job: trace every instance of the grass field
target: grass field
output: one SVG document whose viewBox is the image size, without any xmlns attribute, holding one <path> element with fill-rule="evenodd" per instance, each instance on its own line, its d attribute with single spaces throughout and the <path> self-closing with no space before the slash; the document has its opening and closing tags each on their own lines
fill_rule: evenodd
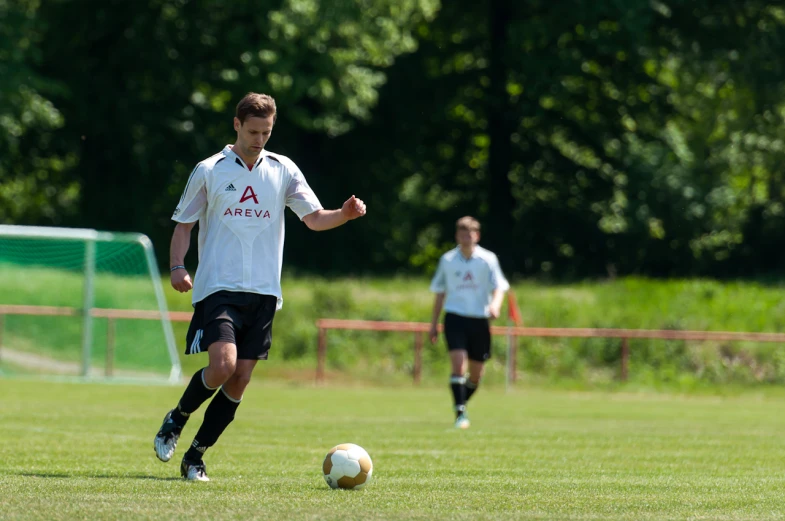
<svg viewBox="0 0 785 521">
<path fill-rule="evenodd" d="M 188 483 L 178 479 L 178 455 L 167 465 L 155 460 L 151 442 L 163 415 L 181 394 L 181 387 L 132 387 L 0 379 L 0 520 L 145 519 L 481 520 L 502 519 L 746 520 L 785 519 L 785 406 L 782 392 L 748 393 L 730 397 L 553 391 L 521 389 L 507 395 L 497 390 L 481 390 L 469 406 L 473 425 L 469 431 L 452 430 L 447 388 L 314 387 L 278 382 L 253 382 L 236 419 L 206 458 L 211 483 Z M 330 491 L 320 474 L 321 462 L 327 449 L 340 442 L 354 442 L 366 447 L 374 461 L 374 480 L 364 491 Z M 178 454 L 190 443 L 197 426 L 187 426 Z"/>
</svg>

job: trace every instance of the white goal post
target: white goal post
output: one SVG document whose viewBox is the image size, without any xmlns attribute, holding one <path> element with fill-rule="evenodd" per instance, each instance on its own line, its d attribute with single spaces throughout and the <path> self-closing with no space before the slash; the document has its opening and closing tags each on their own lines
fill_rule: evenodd
<svg viewBox="0 0 785 521">
<path fill-rule="evenodd" d="M 149 319 L 154 308 L 156 322 L 160 318 L 162 341 L 168 354 L 168 362 L 160 362 L 169 366 L 167 380 L 171 383 L 180 383 L 182 373 L 173 330 L 152 243 L 147 236 L 139 233 L 114 233 L 90 229 L 5 225 L 0 225 L 0 268 L 5 268 L 5 277 L 0 279 L 0 285 L 5 285 L 9 295 L 0 298 L 0 308 L 11 310 L 7 315 L 14 315 L 13 309 L 25 309 L 18 314 L 36 315 L 36 308 L 49 310 L 41 314 L 77 316 L 81 321 L 81 358 L 80 377 L 90 378 L 94 355 L 92 351 L 94 343 L 94 317 L 103 316 L 99 311 L 114 311 L 110 309 L 103 310 L 96 306 L 96 281 L 97 271 L 110 274 L 114 266 L 124 268 L 123 263 L 130 266 L 127 271 L 137 278 L 121 281 L 125 287 L 142 287 L 150 308 L 140 316 Z M 82 284 L 81 295 L 74 295 L 73 307 L 49 306 L 49 296 L 34 288 L 39 270 L 27 281 L 23 280 L 33 265 L 52 271 L 51 280 L 59 280 L 67 277 L 57 275 L 56 269 L 75 274 L 73 281 Z M 56 303 L 66 301 L 66 297 L 58 296 L 58 291 L 76 293 L 76 287 L 61 288 L 54 285 L 50 299 Z M 124 314 L 118 318 L 133 319 L 133 300 L 130 309 L 123 305 Z M 144 280 L 148 276 L 152 286 L 152 293 Z M 28 289 L 31 297 L 19 296 Z M 162 344 L 149 349 L 165 349 Z M 118 293 L 115 298 L 122 299 L 122 295 Z M 120 307 L 102 305 L 103 308 Z M 27 305 L 31 301 L 38 305 Z M 30 328 L 42 329 L 37 325 Z M 119 284 L 113 280 L 110 284 Z"/>
</svg>

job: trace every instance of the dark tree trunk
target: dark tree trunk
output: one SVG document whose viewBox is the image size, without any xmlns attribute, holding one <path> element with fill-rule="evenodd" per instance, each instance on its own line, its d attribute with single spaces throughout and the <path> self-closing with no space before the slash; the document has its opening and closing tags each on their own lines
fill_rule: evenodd
<svg viewBox="0 0 785 521">
<path fill-rule="evenodd" d="M 513 270 L 516 253 L 516 245 L 510 239 L 510 235 L 513 218 L 514 201 L 508 176 L 511 162 L 511 144 L 510 137 L 514 130 L 514 122 L 510 116 L 509 97 L 505 89 L 508 80 L 507 47 L 508 26 L 511 15 L 511 6 L 509 0 L 491 0 L 489 18 L 490 41 L 489 74 L 490 84 L 487 95 L 488 133 L 490 138 L 488 168 L 490 185 L 484 215 L 480 216 L 483 222 L 483 244 L 497 253 L 503 268 L 509 271 Z"/>
</svg>

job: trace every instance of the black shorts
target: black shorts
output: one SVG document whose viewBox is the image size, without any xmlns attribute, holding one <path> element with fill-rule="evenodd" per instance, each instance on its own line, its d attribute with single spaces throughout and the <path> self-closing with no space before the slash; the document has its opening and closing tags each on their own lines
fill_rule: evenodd
<svg viewBox="0 0 785 521">
<path fill-rule="evenodd" d="M 272 325 L 277 303 L 275 296 L 243 292 L 218 291 L 195 304 L 193 315 L 186 338 L 185 355 L 206 352 L 211 344 L 218 341 L 233 343 L 237 346 L 237 359 L 267 360 L 272 338 Z"/>
<path fill-rule="evenodd" d="M 491 358 L 491 338 L 489 320 L 485 318 L 476 318 L 466 317 L 446 312 L 444 320 L 444 333 L 449 351 L 458 350 L 466 350 L 470 360 L 484 362 Z"/>
</svg>

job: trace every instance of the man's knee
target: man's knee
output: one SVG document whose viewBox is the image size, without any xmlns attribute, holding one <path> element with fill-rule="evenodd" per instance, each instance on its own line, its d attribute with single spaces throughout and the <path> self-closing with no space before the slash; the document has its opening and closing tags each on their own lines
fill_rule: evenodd
<svg viewBox="0 0 785 521">
<path fill-rule="evenodd" d="M 251 379 L 251 373 L 245 372 L 236 372 L 223 384 L 223 388 L 230 397 L 235 400 L 241 400 L 245 390 L 249 384 Z"/>
<path fill-rule="evenodd" d="M 224 385 L 224 388 L 228 390 L 233 398 L 240 399 L 245 389 L 251 381 L 252 374 L 257 361 L 255 360 L 239 360 L 236 365 L 236 369 Z"/>
<path fill-rule="evenodd" d="M 469 366 L 469 375 L 468 380 L 477 385 L 480 381 L 484 373 L 484 362 L 482 362 L 471 360 Z"/>
<path fill-rule="evenodd" d="M 224 383 L 236 372 L 237 366 L 237 360 L 236 345 L 225 342 L 216 342 L 210 345 L 209 352 L 210 357 L 208 370 L 211 382 L 220 385 Z"/>
<path fill-rule="evenodd" d="M 465 366 L 468 360 L 467 351 L 458 349 L 450 350 L 450 358 L 453 369 L 458 369 L 462 370 Z"/>
<path fill-rule="evenodd" d="M 219 374 L 224 377 L 224 381 L 225 380 L 231 377 L 236 371 L 236 360 L 229 358 L 221 358 L 223 359 L 216 360 L 215 363 L 211 363 L 210 366 L 216 374 Z"/>
<path fill-rule="evenodd" d="M 248 371 L 237 371 L 231 376 L 230 381 L 233 386 L 244 390 L 248 385 L 251 381 L 252 373 Z"/>
</svg>

